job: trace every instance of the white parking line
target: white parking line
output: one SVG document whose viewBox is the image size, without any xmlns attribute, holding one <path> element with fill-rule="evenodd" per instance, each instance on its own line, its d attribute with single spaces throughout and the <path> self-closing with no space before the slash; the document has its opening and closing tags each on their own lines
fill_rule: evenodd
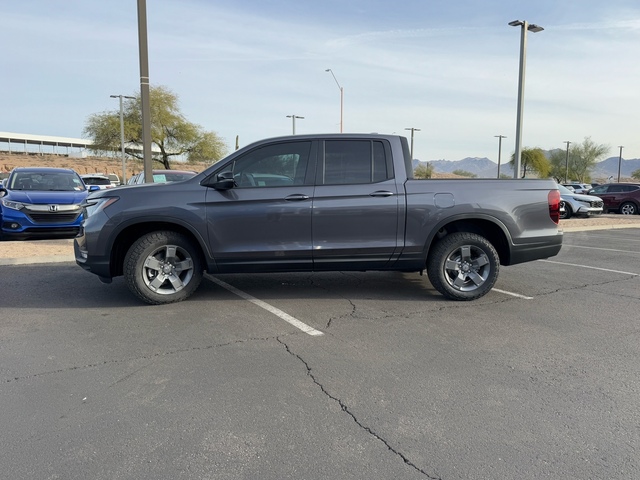
<svg viewBox="0 0 640 480">
<path fill-rule="evenodd" d="M 583 268 L 592 269 L 596 270 L 622 274 L 635 276 L 639 276 L 640 274 L 638 273 L 629 272 L 603 268 L 584 265 L 568 263 L 555 261 L 545 260 L 538 260 L 544 262 L 576 267 Z"/>
<path fill-rule="evenodd" d="M 606 251 L 624 253 L 635 253 L 638 251 L 630 250 L 624 250 L 605 248 L 599 247 L 595 247 L 576 245 L 568 245 L 564 244 L 563 247 L 564 248 L 566 247 L 579 248 L 597 250 L 601 250 Z"/>
<path fill-rule="evenodd" d="M 515 293 L 499 289 L 493 288 L 492 291 L 495 291 L 504 294 L 520 298 L 530 300 L 531 300 L 535 297 L 531 297 Z"/>
<path fill-rule="evenodd" d="M 273 314 L 307 334 L 314 336 L 320 336 L 324 333 L 315 329 L 279 309 L 244 292 L 221 280 L 206 273 L 205 277 L 233 293 L 266 310 Z"/>
</svg>

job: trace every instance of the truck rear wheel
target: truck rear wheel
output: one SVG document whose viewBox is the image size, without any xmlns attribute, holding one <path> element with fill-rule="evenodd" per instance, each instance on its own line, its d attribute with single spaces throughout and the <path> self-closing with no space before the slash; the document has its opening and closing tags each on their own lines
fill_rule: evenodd
<svg viewBox="0 0 640 480">
<path fill-rule="evenodd" d="M 176 232 L 168 231 L 156 231 L 145 235 L 136 240 L 130 248 L 125 257 L 124 268 L 124 276 L 129 289 L 142 300 L 150 304 L 160 304 L 176 302 L 186 299 L 198 288 L 203 275 L 203 270 L 198 248 L 185 236 Z"/>
<path fill-rule="evenodd" d="M 427 259 L 427 272 L 429 279 L 436 290 L 449 299 L 466 301 L 480 298 L 490 291 L 498 277 L 500 263 L 498 254 L 492 244 L 485 238 L 477 234 L 466 232 L 456 232 L 446 236 L 433 247 Z"/>
</svg>

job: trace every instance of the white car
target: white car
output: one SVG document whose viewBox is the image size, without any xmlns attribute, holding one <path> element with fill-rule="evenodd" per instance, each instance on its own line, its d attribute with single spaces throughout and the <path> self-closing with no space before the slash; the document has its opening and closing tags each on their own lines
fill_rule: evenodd
<svg viewBox="0 0 640 480">
<path fill-rule="evenodd" d="M 598 215 L 603 212 L 604 203 L 602 199 L 593 195 L 580 194 L 570 190 L 562 185 L 558 185 L 561 196 L 561 203 L 560 201 L 561 212 L 560 219 L 567 219 L 574 215 L 578 215 L 587 216 Z"/>
<path fill-rule="evenodd" d="M 114 188 L 109 178 L 106 176 L 98 174 L 85 174 L 80 176 L 87 187 L 92 185 L 96 185 L 101 189 L 105 189 Z"/>
<path fill-rule="evenodd" d="M 566 183 L 562 186 L 574 188 L 572 190 L 579 194 L 587 194 L 588 191 L 593 188 L 590 184 L 574 182 L 570 183 Z"/>
</svg>

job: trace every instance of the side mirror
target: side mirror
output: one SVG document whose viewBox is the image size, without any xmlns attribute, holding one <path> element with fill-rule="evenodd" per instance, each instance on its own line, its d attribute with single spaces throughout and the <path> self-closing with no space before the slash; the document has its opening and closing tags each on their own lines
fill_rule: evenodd
<svg viewBox="0 0 640 480">
<path fill-rule="evenodd" d="M 88 189 L 89 192 L 92 192 L 100 190 L 100 187 L 97 185 L 90 185 Z"/>
<path fill-rule="evenodd" d="M 221 190 L 228 190 L 236 186 L 232 171 L 226 171 L 218 174 L 216 178 L 216 181 L 210 184 L 214 189 Z"/>
</svg>

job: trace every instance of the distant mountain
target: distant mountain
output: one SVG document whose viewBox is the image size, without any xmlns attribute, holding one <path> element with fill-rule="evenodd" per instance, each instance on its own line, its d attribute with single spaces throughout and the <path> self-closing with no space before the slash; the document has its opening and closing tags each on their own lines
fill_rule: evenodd
<svg viewBox="0 0 640 480">
<path fill-rule="evenodd" d="M 451 173 L 457 170 L 461 170 L 475 174 L 479 178 L 497 178 L 498 164 L 484 157 L 468 157 L 458 161 L 438 160 L 432 160 L 427 162 L 414 159 L 413 164 L 414 168 L 419 163 L 432 165 L 435 172 L 446 173 Z M 505 162 L 500 164 L 500 173 L 511 176 L 513 175 L 513 170 L 508 164 L 508 158 Z"/>
<path fill-rule="evenodd" d="M 456 170 L 463 170 L 477 175 L 477 178 L 497 178 L 498 164 L 484 157 L 468 157 L 458 161 L 442 160 L 431 160 L 427 162 L 414 159 L 413 162 L 414 169 L 419 163 L 432 165 L 435 172 L 444 173 L 451 173 Z M 619 157 L 611 157 L 598 163 L 590 176 L 594 179 L 606 179 L 611 176 L 617 180 Z M 621 177 L 629 178 L 633 171 L 640 169 L 640 159 L 623 159 L 622 160 L 620 172 Z M 513 170 L 508 163 L 510 157 L 502 160 L 500 167 L 500 174 L 513 176 Z M 551 152 L 545 152 L 547 155 Z"/>
<path fill-rule="evenodd" d="M 598 163 L 592 174 L 592 177 L 601 177 L 608 178 L 610 175 L 617 179 L 619 162 L 619 157 L 611 157 Z M 623 158 L 620 167 L 620 173 L 621 177 L 630 177 L 633 171 L 640 169 L 640 159 L 631 159 L 627 160 Z"/>
</svg>

